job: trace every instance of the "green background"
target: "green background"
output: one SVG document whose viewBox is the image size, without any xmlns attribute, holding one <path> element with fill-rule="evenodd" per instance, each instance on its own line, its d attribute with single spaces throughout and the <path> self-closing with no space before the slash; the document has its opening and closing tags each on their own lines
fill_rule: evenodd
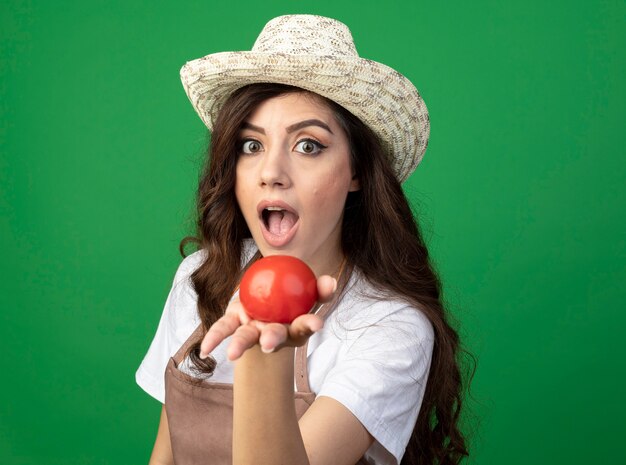
<svg viewBox="0 0 626 465">
<path fill-rule="evenodd" d="M 624 345 L 620 342 L 625 319 L 624 175 L 625 31 L 625 1 L 469 1 L 339 2 L 245 2 L 3 1 L 0 7 L 0 252 L 0 342 L 4 363 L 0 386 L 0 464 L 146 464 L 156 433 L 160 404 L 135 386 L 134 374 L 154 334 L 177 265 L 179 241 L 190 229 L 198 169 L 207 140 L 205 129 L 186 98 L 177 73 L 184 62 L 212 52 L 249 49 L 266 21 L 283 13 L 312 13 L 335 17 L 351 27 L 360 55 L 388 64 L 412 79 L 422 94 L 431 114 L 432 138 L 423 162 L 404 188 L 414 203 L 443 282 L 450 310 L 459 321 L 464 344 L 479 359 L 465 421 L 471 428 L 471 464 L 552 464 L 625 463 Z"/>
</svg>

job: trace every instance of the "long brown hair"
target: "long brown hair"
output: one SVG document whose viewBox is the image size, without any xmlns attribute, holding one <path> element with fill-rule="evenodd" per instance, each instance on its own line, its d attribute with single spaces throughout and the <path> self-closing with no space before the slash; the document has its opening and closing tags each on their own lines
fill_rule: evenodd
<svg viewBox="0 0 626 465">
<path fill-rule="evenodd" d="M 418 418 L 401 464 L 405 465 L 442 464 L 458 464 L 464 456 L 469 456 L 464 435 L 459 426 L 463 394 L 473 374 L 465 381 L 461 371 L 461 349 L 458 334 L 451 326 L 442 301 L 440 281 L 430 261 L 419 227 L 378 137 L 360 120 L 338 104 L 322 97 L 332 110 L 348 137 L 351 149 L 351 162 L 362 188 L 348 195 L 344 211 L 341 242 L 347 263 L 356 268 L 377 289 L 401 297 L 423 311 L 433 325 L 435 338 L 430 371 Z M 269 98 L 291 92 L 304 92 L 299 88 L 276 84 L 253 84 L 235 91 L 223 106 L 214 126 L 207 160 L 200 178 L 197 200 L 197 237 L 185 237 L 180 244 L 181 256 L 187 243 L 193 242 L 207 253 L 204 261 L 190 277 L 198 297 L 198 311 L 205 331 L 221 316 L 238 283 L 243 240 L 251 236 L 236 201 L 234 190 L 238 135 L 243 122 L 259 104 Z M 216 362 L 199 359 L 198 355 L 199 341 L 190 350 L 191 361 L 200 372 L 212 372 Z"/>
</svg>

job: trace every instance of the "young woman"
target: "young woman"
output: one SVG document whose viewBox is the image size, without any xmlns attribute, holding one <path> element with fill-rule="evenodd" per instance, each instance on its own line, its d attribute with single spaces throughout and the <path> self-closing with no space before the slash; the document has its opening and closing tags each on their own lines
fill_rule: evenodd
<svg viewBox="0 0 626 465">
<path fill-rule="evenodd" d="M 407 79 L 384 65 L 358 57 L 348 27 L 332 19 L 307 15 L 277 17 L 267 24 L 250 52 L 218 53 L 185 64 L 180 74 L 192 104 L 212 133 L 209 155 L 198 191 L 198 238 L 184 238 L 181 248 L 192 239 L 200 249 L 184 258 L 177 272 L 155 337 L 137 373 L 137 383 L 164 404 L 151 464 L 356 464 L 452 464 L 469 454 L 458 425 L 463 385 L 458 363 L 459 343 L 456 332 L 450 327 L 441 301 L 439 281 L 429 262 L 428 253 L 400 184 L 416 168 L 426 148 L 429 132 L 428 114 L 419 93 Z M 236 294 L 243 268 L 261 256 L 294 255 L 307 263 L 317 275 L 321 305 L 286 326 L 250 320 Z"/>
</svg>

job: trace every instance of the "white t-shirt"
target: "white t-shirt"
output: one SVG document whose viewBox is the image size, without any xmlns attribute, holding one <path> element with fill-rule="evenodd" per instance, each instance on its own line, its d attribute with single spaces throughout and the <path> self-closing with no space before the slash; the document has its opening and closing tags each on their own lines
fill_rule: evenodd
<svg viewBox="0 0 626 465">
<path fill-rule="evenodd" d="M 310 388 L 318 396 L 329 396 L 341 403 L 357 417 L 375 439 L 364 457 L 374 464 L 398 464 L 402 458 L 419 412 L 430 367 L 434 337 L 432 325 L 421 311 L 401 300 L 382 299 L 355 269 L 348 285 L 348 290 L 339 304 L 326 319 L 323 329 L 310 338 L 307 353 L 307 362 Z M 154 338 L 136 374 L 136 380 L 140 387 L 160 402 L 164 402 L 164 373 L 167 362 L 178 350 L 200 323 L 196 305 L 197 297 L 190 280 L 191 273 L 201 264 L 205 257 L 204 251 L 200 250 L 186 257 L 178 268 Z M 234 365 L 226 357 L 226 349 L 231 339 L 226 339 L 211 354 L 217 362 L 217 367 L 210 380 L 214 382 L 232 383 Z M 244 248 L 245 261 L 257 250 L 251 240 Z M 185 360 L 179 368 L 194 376 Z"/>
</svg>

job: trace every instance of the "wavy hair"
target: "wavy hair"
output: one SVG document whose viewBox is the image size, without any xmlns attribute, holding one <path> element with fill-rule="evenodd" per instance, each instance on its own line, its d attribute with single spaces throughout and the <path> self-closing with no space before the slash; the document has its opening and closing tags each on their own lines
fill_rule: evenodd
<svg viewBox="0 0 626 465">
<path fill-rule="evenodd" d="M 423 311 L 433 325 L 435 337 L 430 371 L 419 415 L 404 456 L 400 465 L 436 464 L 445 465 L 458 464 L 464 456 L 469 455 L 465 437 L 459 426 L 464 393 L 474 374 L 462 376 L 461 355 L 470 353 L 461 348 L 458 334 L 450 324 L 442 299 L 440 281 L 432 264 L 418 225 L 379 139 L 370 128 L 344 108 L 330 100 L 313 93 L 333 110 L 337 121 L 347 134 L 351 149 L 351 162 L 361 186 L 359 191 L 349 193 L 344 210 L 341 243 L 348 265 L 357 268 L 376 289 L 399 296 Z M 238 135 L 244 121 L 261 102 L 279 95 L 295 92 L 308 92 L 296 87 L 270 83 L 248 85 L 234 92 L 223 106 L 213 128 L 208 156 L 200 178 L 197 196 L 197 235 L 185 237 L 179 245 L 183 258 L 185 245 L 191 242 L 206 252 L 206 258 L 190 277 L 198 297 L 198 311 L 205 331 L 221 317 L 240 279 L 243 240 L 252 237 L 238 206 L 234 193 Z M 199 358 L 199 340 L 190 349 L 189 355 L 198 372 L 211 373 L 215 367 L 215 360 Z"/>
</svg>

